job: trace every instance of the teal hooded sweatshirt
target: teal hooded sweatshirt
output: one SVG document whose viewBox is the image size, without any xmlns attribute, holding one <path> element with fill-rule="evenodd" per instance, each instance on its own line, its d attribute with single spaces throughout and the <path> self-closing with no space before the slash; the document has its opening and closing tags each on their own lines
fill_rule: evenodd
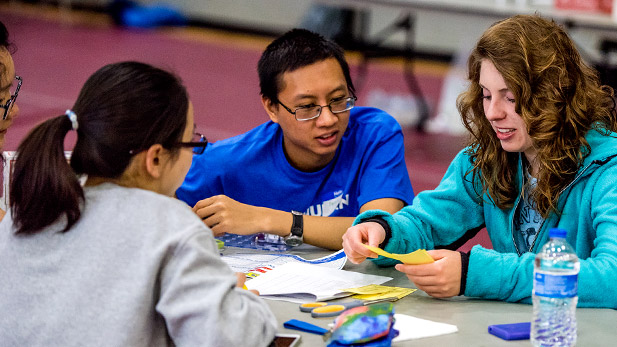
<svg viewBox="0 0 617 347">
<path fill-rule="evenodd" d="M 391 253 L 407 253 L 420 249 L 450 248 L 456 249 L 485 226 L 494 249 L 488 249 L 476 244 L 470 251 L 464 296 L 496 300 L 531 303 L 533 276 L 533 263 L 536 254 L 547 241 L 550 228 L 557 227 L 568 230 L 567 240 L 574 249 L 580 260 L 580 267 L 578 291 L 580 307 L 592 307 L 617 308 L 617 218 L 617 133 L 607 135 L 595 130 L 590 130 L 586 138 L 592 148 L 574 179 L 560 194 L 557 206 L 560 214 L 551 213 L 541 226 L 531 250 L 518 250 L 515 244 L 514 216 L 520 197 L 516 201 L 513 208 L 503 209 L 497 207 L 487 195 L 480 196 L 481 190 L 471 182 L 471 174 L 465 175 L 471 170 L 470 158 L 463 150 L 456 156 L 436 189 L 422 192 L 415 197 L 412 204 L 393 215 L 377 210 L 368 211 L 358 216 L 353 224 L 378 216 L 384 219 L 391 227 L 392 235 L 384 249 Z M 390 266 L 399 262 L 380 256 L 372 261 L 381 266 Z M 522 190 L 523 174 L 522 163 L 520 159 L 517 177 L 517 187 Z"/>
</svg>

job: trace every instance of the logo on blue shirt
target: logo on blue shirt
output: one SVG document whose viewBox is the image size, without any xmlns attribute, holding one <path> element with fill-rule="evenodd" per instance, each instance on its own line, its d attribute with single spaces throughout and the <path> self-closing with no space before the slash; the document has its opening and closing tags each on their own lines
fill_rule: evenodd
<svg viewBox="0 0 617 347">
<path fill-rule="evenodd" d="M 349 205 L 349 194 L 347 194 L 343 197 L 343 191 L 338 191 L 334 194 L 340 194 L 332 199 L 324 201 L 322 203 L 310 206 L 305 212 L 306 215 L 327 217 L 333 214 L 337 210 L 343 209 L 345 205 Z"/>
</svg>

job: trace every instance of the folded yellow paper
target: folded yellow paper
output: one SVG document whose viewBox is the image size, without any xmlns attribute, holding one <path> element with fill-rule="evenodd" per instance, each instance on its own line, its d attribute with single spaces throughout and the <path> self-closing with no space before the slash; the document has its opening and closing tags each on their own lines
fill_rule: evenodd
<svg viewBox="0 0 617 347">
<path fill-rule="evenodd" d="M 375 300 L 385 298 L 390 298 L 395 297 L 400 299 L 416 291 L 416 289 L 409 288 L 395 287 L 372 284 L 366 286 L 346 289 L 343 291 L 348 292 L 356 294 L 351 297 L 355 299 L 368 300 Z"/>
<path fill-rule="evenodd" d="M 344 289 L 345 292 L 348 292 L 356 294 L 378 294 L 390 291 L 393 289 L 398 288 L 398 287 L 385 286 L 381 285 L 371 284 L 366 286 Z"/>
<path fill-rule="evenodd" d="M 420 249 L 408 254 L 392 254 L 385 251 L 379 248 L 363 244 L 366 248 L 379 255 L 389 258 L 398 260 L 406 264 L 415 265 L 426 264 L 434 262 L 434 260 L 424 249 Z"/>
</svg>

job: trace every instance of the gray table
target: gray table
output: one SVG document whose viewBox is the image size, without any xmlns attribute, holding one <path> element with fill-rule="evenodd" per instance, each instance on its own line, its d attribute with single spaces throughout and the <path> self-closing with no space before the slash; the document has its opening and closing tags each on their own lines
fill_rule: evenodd
<svg viewBox="0 0 617 347">
<path fill-rule="evenodd" d="M 395 312 L 405 314 L 424 319 L 456 325 L 458 329 L 457 333 L 415 340 L 410 340 L 394 344 L 394 346 L 515 346 L 530 346 L 529 340 L 517 341 L 504 341 L 488 333 L 488 325 L 530 321 L 532 313 L 532 305 L 473 299 L 460 297 L 444 300 L 433 298 L 418 290 L 395 303 Z M 617 311 L 609 309 L 592 309 L 578 308 L 577 312 L 578 328 L 578 346 L 607 346 L 614 345 L 617 323 Z M 303 336 L 301 346 L 324 346 L 325 344 L 321 336 L 284 328 L 283 323 L 290 319 L 299 319 L 326 328 L 333 318 L 312 318 L 309 314 L 300 312 L 296 303 L 266 300 L 279 321 L 279 333 L 298 333 Z M 356 265 L 349 262 L 345 265 L 344 270 L 387 276 L 394 278 L 383 285 L 416 288 L 404 275 L 393 268 L 379 268 L 369 261 Z M 317 258 L 330 253 L 321 249 L 309 246 L 303 246 L 293 252 L 307 259 Z M 230 248 L 224 252 L 232 252 L 239 249 Z"/>
</svg>

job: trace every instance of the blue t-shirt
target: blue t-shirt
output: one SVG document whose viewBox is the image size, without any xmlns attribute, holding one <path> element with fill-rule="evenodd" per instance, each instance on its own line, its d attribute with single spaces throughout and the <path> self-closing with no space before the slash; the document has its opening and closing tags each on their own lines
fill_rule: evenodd
<svg viewBox="0 0 617 347">
<path fill-rule="evenodd" d="M 356 107 L 350 111 L 349 123 L 333 160 L 324 168 L 316 172 L 304 172 L 292 167 L 286 158 L 283 149 L 283 134 L 279 124 L 269 121 L 243 134 L 210 144 L 201 155 L 194 155 L 192 165 L 182 185 L 176 192 L 178 198 L 193 206 L 200 200 L 216 195 L 223 194 L 242 203 L 285 211 L 295 210 L 313 216 L 356 216 L 364 203 L 381 198 L 396 198 L 410 205 L 414 196 L 404 158 L 403 136 L 400 125 L 389 114 L 374 108 Z"/>
</svg>

